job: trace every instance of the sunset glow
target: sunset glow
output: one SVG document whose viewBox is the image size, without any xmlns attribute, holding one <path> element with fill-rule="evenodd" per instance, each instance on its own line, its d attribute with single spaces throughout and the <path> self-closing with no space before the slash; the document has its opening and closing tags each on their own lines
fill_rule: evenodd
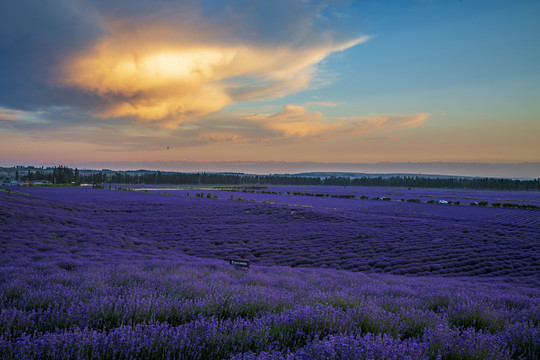
<svg viewBox="0 0 540 360">
<path fill-rule="evenodd" d="M 137 36 L 129 37 L 129 33 L 136 33 L 137 24 L 125 23 L 119 31 L 114 24 L 107 27 L 109 35 L 91 49 L 82 51 L 67 58 L 61 66 L 64 75 L 60 80 L 63 84 L 81 89 L 103 99 L 104 105 L 93 114 L 100 118 L 132 117 L 143 122 L 138 124 L 174 129 L 182 122 L 218 111 L 239 100 L 270 99 L 307 88 L 311 81 L 316 65 L 332 52 L 341 51 L 368 40 L 367 35 L 338 43 L 332 41 L 295 48 L 287 44 L 272 46 L 241 44 L 225 44 L 213 43 L 203 44 L 186 42 L 182 39 L 165 43 L 159 39 L 167 29 L 156 23 L 160 31 L 149 30 L 149 34 L 158 33 L 153 36 Z M 246 76 L 250 83 L 259 83 L 255 90 L 233 79 Z M 242 95 L 231 94 L 244 88 Z M 175 32 L 174 26 L 168 30 L 171 35 Z M 226 134 L 215 138 L 230 138 Z M 272 84 L 280 84 L 277 89 Z"/>
<path fill-rule="evenodd" d="M 485 4 L 469 2 L 406 2 L 400 5 L 356 3 L 337 5 L 324 1 L 299 1 L 267 3 L 167 2 L 120 1 L 112 5 L 98 2 L 56 3 L 45 9 L 27 0 L 0 6 L 0 78 L 0 160 L 5 164 L 55 162 L 75 164 L 96 161 L 178 161 L 184 159 L 195 161 L 293 161 L 368 162 L 391 161 L 540 162 L 538 86 L 540 82 L 540 32 L 533 15 L 540 10 L 536 2 L 522 2 L 520 6 L 500 1 Z M 17 19 L 34 19 L 34 24 L 17 23 Z"/>
</svg>

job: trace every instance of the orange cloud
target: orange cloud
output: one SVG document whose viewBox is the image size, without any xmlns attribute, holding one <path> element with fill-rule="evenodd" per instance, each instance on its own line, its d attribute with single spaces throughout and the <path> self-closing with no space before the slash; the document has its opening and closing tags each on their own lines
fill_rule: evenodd
<svg viewBox="0 0 540 360">
<path fill-rule="evenodd" d="M 245 119 L 255 120 L 259 121 L 262 127 L 278 132 L 285 138 L 293 138 L 316 141 L 334 138 L 358 136 L 375 132 L 388 131 L 416 127 L 422 125 L 430 115 L 425 113 L 403 114 L 372 114 L 368 116 L 354 117 L 340 117 L 335 120 L 329 119 L 325 119 L 322 113 L 310 111 L 301 106 L 290 105 L 286 105 L 282 111 L 272 115 L 264 114 L 255 114 L 247 115 Z"/>
<path fill-rule="evenodd" d="M 394 114 L 391 113 L 387 114 L 370 114 L 369 116 L 351 117 L 339 117 L 336 119 L 346 121 L 347 125 L 343 127 L 348 131 L 350 131 L 354 134 L 359 134 L 370 133 L 376 131 L 389 130 L 418 127 L 424 123 L 430 115 L 426 113 L 415 113 L 410 115 L 404 114 Z"/>
<path fill-rule="evenodd" d="M 252 118 L 258 118 L 264 121 L 264 127 L 279 132 L 285 137 L 296 137 L 300 138 L 315 137 L 322 135 L 327 134 L 336 130 L 339 124 L 329 124 L 323 122 L 323 114 L 319 112 L 311 112 L 301 106 L 289 105 L 285 105 L 284 110 L 278 113 L 271 115 L 265 115 L 261 114 L 256 116 L 252 116 Z"/>
<path fill-rule="evenodd" d="M 367 40 L 365 36 L 349 41 L 332 41 L 296 47 L 288 44 L 274 45 L 235 44 L 214 42 L 211 35 L 220 29 L 207 30 L 208 34 L 199 35 L 196 41 L 186 41 L 181 35 L 180 29 L 159 24 L 147 24 L 148 30 L 143 33 L 136 32 L 136 24 L 105 22 L 109 31 L 107 35 L 90 50 L 77 53 L 67 59 L 63 66 L 63 83 L 96 95 L 104 101 L 96 115 L 100 118 L 133 117 L 144 123 L 166 128 L 175 128 L 181 123 L 220 110 L 235 101 L 278 97 L 306 88 L 312 79 L 317 64 L 332 52 L 341 51 Z M 193 31 L 185 28 L 188 39 Z M 175 40 L 173 35 L 177 35 L 182 40 Z"/>
<path fill-rule="evenodd" d="M 0 120 L 6 120 L 13 121 L 22 120 L 24 116 L 25 115 L 29 113 L 25 111 L 14 110 L 4 108 L 0 108 Z"/>
</svg>

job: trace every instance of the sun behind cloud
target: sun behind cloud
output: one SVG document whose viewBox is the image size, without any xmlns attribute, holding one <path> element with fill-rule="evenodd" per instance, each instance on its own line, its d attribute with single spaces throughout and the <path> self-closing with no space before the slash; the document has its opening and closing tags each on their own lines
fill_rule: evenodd
<svg viewBox="0 0 540 360">
<path fill-rule="evenodd" d="M 178 29 L 171 27 L 167 42 L 151 36 L 156 32 L 150 30 L 138 36 L 135 30 L 137 24 L 127 24 L 119 28 L 111 24 L 106 36 L 91 49 L 79 52 L 67 58 L 62 67 L 62 83 L 85 91 L 102 99 L 102 104 L 94 115 L 101 118 L 132 117 L 147 125 L 174 129 L 181 123 L 222 109 L 235 101 L 274 98 L 299 91 L 309 86 L 318 63 L 333 52 L 344 50 L 367 40 L 368 36 L 361 36 L 351 40 L 339 41 L 328 39 L 321 43 L 310 43 L 299 46 L 288 44 L 218 43 L 204 38 L 197 42 L 185 41 L 181 38 L 177 41 L 170 40 Z M 159 25 L 161 38 L 166 29 Z"/>
</svg>

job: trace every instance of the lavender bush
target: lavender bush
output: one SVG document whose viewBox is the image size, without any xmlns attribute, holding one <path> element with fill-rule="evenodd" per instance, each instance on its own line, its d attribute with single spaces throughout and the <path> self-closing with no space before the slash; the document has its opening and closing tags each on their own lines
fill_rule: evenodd
<svg viewBox="0 0 540 360">
<path fill-rule="evenodd" d="M 330 206 L 337 201 L 361 201 L 356 199 L 324 197 L 327 206 L 316 208 L 230 200 L 123 191 L 71 188 L 28 189 L 29 195 L 0 192 L 0 354 L 3 359 L 387 359 L 540 359 L 540 291 L 538 287 L 539 238 L 537 226 L 473 218 L 425 216 L 421 214 L 396 215 L 390 211 L 369 212 Z M 251 259 L 250 271 L 236 269 L 222 259 L 232 255 Z M 482 209 L 513 212 L 519 209 Z"/>
<path fill-rule="evenodd" d="M 536 358 L 540 350 L 538 340 L 540 305 L 538 289 L 493 282 L 425 277 L 411 278 L 380 274 L 367 274 L 321 269 L 296 269 L 285 267 L 255 267 L 248 271 L 235 270 L 223 261 L 186 259 L 173 262 L 157 261 L 105 265 L 94 262 L 83 262 L 69 270 L 47 261 L 38 261 L 29 266 L 2 266 L 0 350 L 4 358 L 238 358 L 349 359 L 426 358 L 491 359 Z M 497 318 L 498 326 L 478 329 L 474 324 L 455 324 L 454 317 L 456 306 L 463 311 L 478 312 L 477 318 L 487 323 Z M 433 300 L 445 296 L 448 304 L 433 310 Z"/>
<path fill-rule="evenodd" d="M 260 265 L 283 265 L 295 267 L 315 267 L 409 275 L 468 276 L 499 279 L 526 284 L 540 284 L 540 233 L 535 222 L 540 216 L 540 212 L 533 210 L 490 208 L 331 198 L 316 198 L 326 206 L 299 205 L 295 206 L 246 201 L 168 195 L 151 192 L 120 191 L 76 188 L 35 188 L 25 188 L 32 196 L 1 193 L 4 226 L 0 229 L 3 239 L 0 245 L 6 259 L 15 258 L 19 261 L 53 257 L 61 261 L 88 259 L 107 262 L 122 258 L 138 260 L 159 258 L 173 260 L 185 255 L 223 259 L 240 256 Z M 339 204 L 360 202 L 377 203 L 374 207 L 344 208 Z M 441 215 L 422 208 L 437 208 L 447 212 Z M 294 201 L 313 197 L 292 196 Z M 11 239 L 17 239 L 16 247 Z"/>
</svg>

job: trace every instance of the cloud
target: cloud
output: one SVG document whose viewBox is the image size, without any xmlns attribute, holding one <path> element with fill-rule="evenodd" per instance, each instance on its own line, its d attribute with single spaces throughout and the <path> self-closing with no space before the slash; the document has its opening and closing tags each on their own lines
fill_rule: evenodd
<svg viewBox="0 0 540 360">
<path fill-rule="evenodd" d="M 4 129 L 9 132 L 9 130 L 14 130 L 28 128 L 26 127 L 32 128 L 39 124 L 43 124 L 47 122 L 42 119 L 43 112 L 33 112 L 18 110 L 9 109 L 0 107 L 0 128 Z"/>
<path fill-rule="evenodd" d="M 20 0 L 0 2 L 0 126 L 12 133 L 19 133 L 36 140 L 50 141 L 65 140 L 116 151 L 140 151 L 162 149 L 166 147 L 187 148 L 213 144 L 262 144 L 277 145 L 289 143 L 318 142 L 393 131 L 422 125 L 429 114 L 374 114 L 358 117 L 329 118 L 320 112 L 307 110 L 309 106 L 337 106 L 322 99 L 302 106 L 288 105 L 278 109 L 260 106 L 243 112 L 219 111 L 236 102 L 278 98 L 308 88 L 320 78 L 319 64 L 331 54 L 343 51 L 368 40 L 368 36 L 340 33 L 326 1 L 256 1 L 221 1 L 119 0 L 114 2 L 102 0 L 50 0 L 42 2 Z"/>
<path fill-rule="evenodd" d="M 371 134 L 384 134 L 420 126 L 427 120 L 430 115 L 425 113 L 401 114 L 371 114 L 367 116 L 355 117 L 326 118 L 321 112 L 310 111 L 301 106 L 291 105 L 285 105 L 282 110 L 273 114 L 254 113 L 250 114 L 234 114 L 226 116 L 219 115 L 207 116 L 180 126 L 176 136 L 180 138 L 195 140 L 191 145 L 196 145 L 219 143 L 270 143 L 278 144 L 304 142 L 318 142 L 355 137 L 360 137 Z"/>
<path fill-rule="evenodd" d="M 21 0 L 15 2 L 5 1 L 0 6 L 0 76 L 5 81 L 0 87 L 0 105 L 10 108 L 34 111 L 61 106 L 84 112 L 97 121 L 126 118 L 147 126 L 173 129 L 184 122 L 216 112 L 235 102 L 275 98 L 306 89 L 317 74 L 317 65 L 331 53 L 342 51 L 367 40 L 366 36 L 338 34 L 332 27 L 332 22 L 319 16 L 328 3 L 321 1 L 216 1 L 208 8 L 209 2 L 159 0 L 152 2 L 140 0 L 127 1 L 51 0 L 44 2 Z"/>
<path fill-rule="evenodd" d="M 306 103 L 306 106 L 316 106 L 333 107 L 338 106 L 338 104 L 333 102 L 317 101 L 314 101 Z"/>
<path fill-rule="evenodd" d="M 330 124 L 322 122 L 323 114 L 319 112 L 311 112 L 301 106 L 289 105 L 285 105 L 284 109 L 280 112 L 271 115 L 259 114 L 247 116 L 248 119 L 257 119 L 261 122 L 263 127 L 276 131 L 281 136 L 285 138 L 309 138 L 313 139 L 325 134 L 327 135 L 336 130 L 337 124 Z"/>
<path fill-rule="evenodd" d="M 155 151 L 170 146 L 175 149 L 195 148 L 207 145 L 231 145 L 238 144 L 279 146 L 289 144 L 321 143 L 350 138 L 360 138 L 364 141 L 396 137 L 399 131 L 420 126 L 429 118 L 430 114 L 424 113 L 402 114 L 373 114 L 355 117 L 326 117 L 323 113 L 295 105 L 285 105 L 280 111 L 269 113 L 215 113 L 184 121 L 177 129 L 141 127 L 128 121 L 108 122 L 99 119 L 93 122 L 87 122 L 85 113 L 75 113 L 66 108 L 40 115 L 41 122 L 33 120 L 34 114 L 15 111 L 0 111 L 0 128 L 22 132 L 36 141 L 71 141 L 93 145 L 109 151 Z M 2 117 L 15 119 L 1 121 Z"/>
<path fill-rule="evenodd" d="M 2 108 L 0 106 L 0 120 L 11 121 L 15 121 L 22 120 L 27 113 L 28 112 L 22 111 L 14 110 Z"/>
<path fill-rule="evenodd" d="M 405 114 L 372 114 L 367 116 L 355 117 L 340 117 L 336 119 L 325 119 L 322 113 L 309 111 L 302 106 L 286 105 L 281 112 L 271 115 L 266 115 L 265 127 L 278 131 L 286 138 L 301 138 L 305 140 L 319 141 L 334 138 L 339 138 L 359 136 L 375 132 L 389 131 L 420 126 L 429 116 L 429 114 L 421 113 L 417 113 L 409 115 Z"/>
<path fill-rule="evenodd" d="M 430 115 L 426 113 L 402 114 L 396 114 L 390 113 L 388 114 L 371 114 L 367 116 L 349 117 L 338 117 L 337 120 L 342 120 L 343 130 L 351 133 L 351 135 L 356 135 L 370 133 L 376 131 L 389 131 L 393 130 L 418 127 L 424 123 Z"/>
</svg>

